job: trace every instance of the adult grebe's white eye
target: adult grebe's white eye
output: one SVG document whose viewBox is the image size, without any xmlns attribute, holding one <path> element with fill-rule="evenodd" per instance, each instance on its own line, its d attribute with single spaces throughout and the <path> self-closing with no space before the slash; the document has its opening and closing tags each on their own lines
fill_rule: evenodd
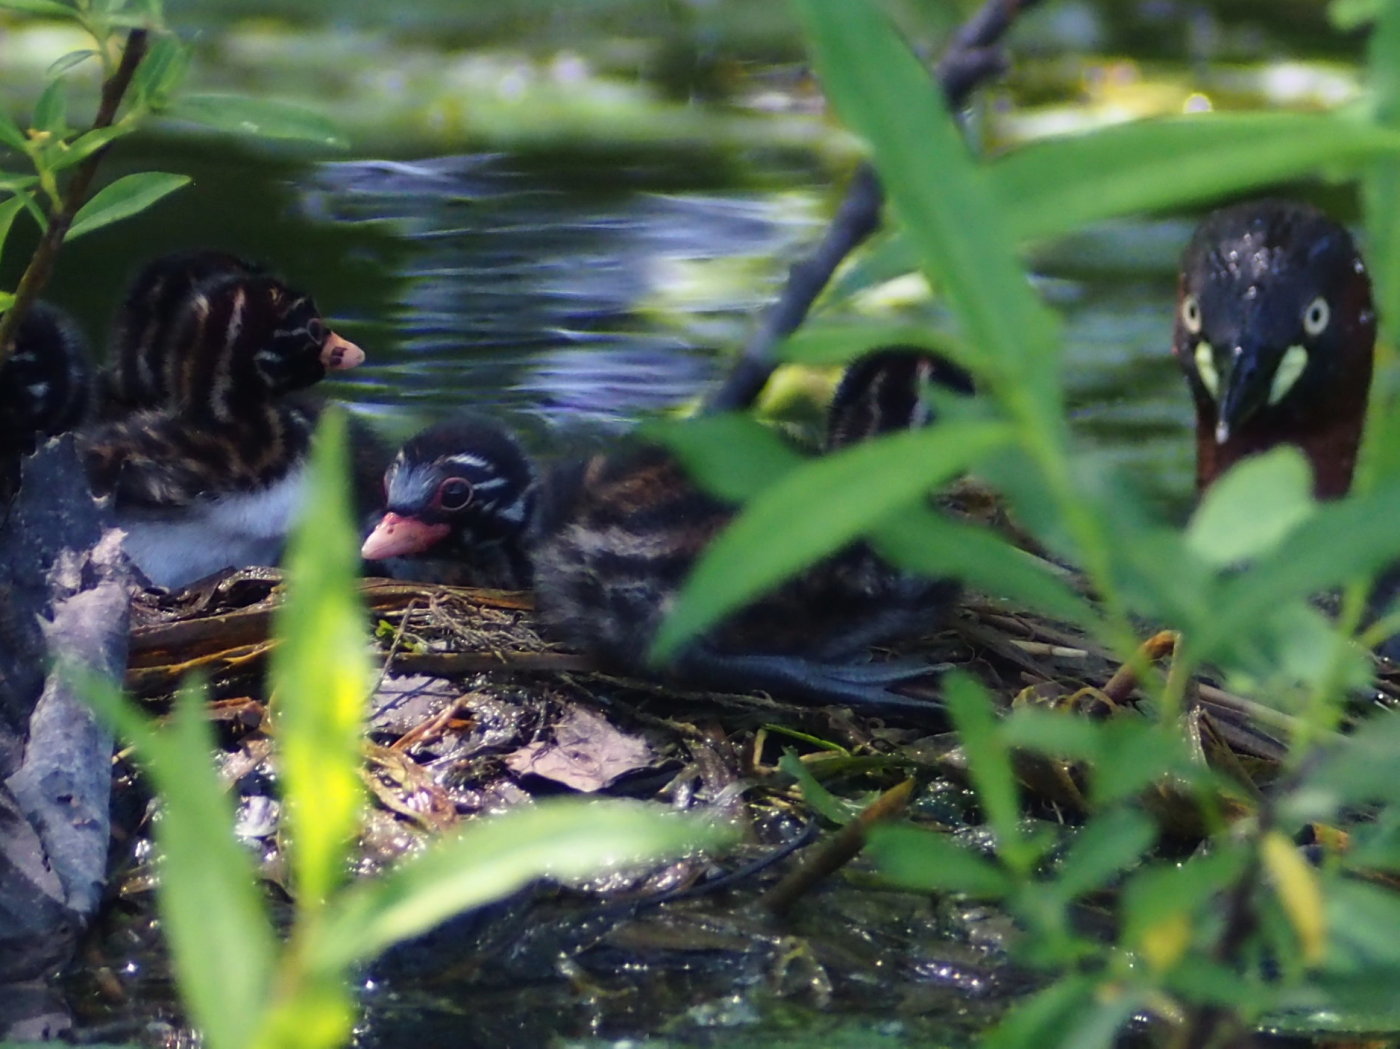
<svg viewBox="0 0 1400 1049">
<path fill-rule="evenodd" d="M 1303 324 L 1305 332 L 1310 336 L 1318 336 L 1326 329 L 1330 321 L 1330 308 L 1325 298 L 1318 296 L 1308 305 L 1303 316 Z"/>
<path fill-rule="evenodd" d="M 1202 326 L 1202 318 L 1199 303 L 1196 297 L 1188 294 L 1182 299 L 1181 308 L 1181 319 L 1188 333 L 1195 335 L 1200 333 Z"/>
</svg>

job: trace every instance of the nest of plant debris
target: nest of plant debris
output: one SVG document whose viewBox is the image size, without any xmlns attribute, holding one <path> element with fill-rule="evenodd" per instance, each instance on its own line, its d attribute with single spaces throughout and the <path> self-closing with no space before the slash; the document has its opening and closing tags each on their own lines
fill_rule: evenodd
<svg viewBox="0 0 1400 1049">
<path fill-rule="evenodd" d="M 359 587 L 372 620 L 379 673 L 370 705 L 368 755 L 373 793 L 392 823 L 434 833 L 482 809 L 496 810 L 538 794 L 571 791 L 653 795 L 687 789 L 716 798 L 735 783 L 763 778 L 783 746 L 823 745 L 884 773 L 891 783 L 910 772 L 959 777 L 962 765 L 938 700 L 938 673 L 953 665 L 975 674 L 1006 706 L 1036 701 L 1099 717 L 1134 707 L 1139 680 L 1075 628 L 973 596 L 934 633 L 900 647 L 895 656 L 926 658 L 931 674 L 900 687 L 929 703 L 927 712 L 799 705 L 764 696 L 685 690 L 683 683 L 621 678 L 539 637 L 528 594 L 367 579 Z M 196 670 L 211 683 L 213 716 L 225 725 L 231 775 L 256 766 L 268 751 L 263 665 L 274 645 L 270 624 L 283 592 L 278 571 L 248 568 L 175 594 L 146 593 L 137 600 L 126 686 L 134 694 L 159 705 Z M 1289 719 L 1200 680 L 1192 688 L 1189 726 L 1202 757 L 1253 783 L 1282 756 Z M 1147 644 L 1146 661 L 1170 657 L 1170 637 L 1162 635 Z M 1036 779 L 1027 785 L 1065 806 L 1064 790 Z M 400 848 L 404 831 L 387 835 Z"/>
<path fill-rule="evenodd" d="M 566 792 L 620 795 L 707 809 L 747 830 L 744 842 L 725 858 L 687 857 L 645 872 L 613 875 L 588 885 L 543 889 L 469 915 L 393 954 L 381 972 L 393 983 L 449 985 L 454 999 L 508 987 L 472 1020 L 517 1033 L 562 1008 L 559 974 L 604 990 L 593 1006 L 625 1029 L 754 984 L 788 1000 L 945 1018 L 955 1013 L 976 1031 L 1025 986 L 1006 961 L 1004 921 L 956 898 L 869 891 L 859 878 L 828 878 L 859 853 L 868 824 L 915 806 L 918 820 L 975 841 L 984 833 L 959 744 L 939 703 L 939 673 L 954 666 L 974 674 L 1004 706 L 1044 703 L 1078 717 L 1138 717 L 1139 678 L 1073 627 L 971 595 L 932 633 L 875 658 L 924 658 L 931 673 L 899 687 L 928 701 L 927 711 L 799 705 L 764 696 L 686 690 L 681 683 L 619 677 L 539 637 L 527 594 L 367 579 L 359 584 L 379 669 L 369 705 L 365 776 L 374 800 L 360 845 L 359 870 L 370 873 L 474 815 Z M 262 855 L 265 879 L 280 882 L 276 778 L 264 672 L 283 583 L 276 570 L 249 568 L 174 594 L 145 593 L 135 601 L 127 687 L 159 711 L 192 671 L 208 679 L 226 780 L 239 799 L 239 834 Z M 1217 801 L 1220 811 L 1247 812 L 1277 770 L 1289 719 L 1200 680 L 1192 683 L 1184 724 L 1200 759 L 1225 772 L 1239 791 Z M 1017 763 L 1030 818 L 1073 824 L 1086 810 L 1079 767 L 1027 756 Z M 816 842 L 814 809 L 790 773 L 793 753 L 828 792 L 869 804 L 861 818 Z M 1143 793 L 1165 833 L 1189 849 L 1204 831 L 1195 797 L 1164 782 Z M 150 882 L 147 851 L 134 847 L 116 877 L 118 892 L 139 913 Z M 157 927 L 126 923 L 127 946 L 107 951 L 153 954 Z M 1171 657 L 1171 636 L 1158 635 L 1145 644 L 1141 666 Z M 118 775 L 118 797 L 144 798 L 135 777 Z M 473 1026 L 466 1043 L 490 1044 L 486 1033 Z"/>
</svg>

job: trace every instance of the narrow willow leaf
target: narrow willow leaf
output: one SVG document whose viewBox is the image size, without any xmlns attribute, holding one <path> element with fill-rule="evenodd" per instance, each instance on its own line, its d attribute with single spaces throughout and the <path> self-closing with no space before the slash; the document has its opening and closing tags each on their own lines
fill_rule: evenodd
<svg viewBox="0 0 1400 1049">
<path fill-rule="evenodd" d="M 63 170 L 80 162 L 112 141 L 131 133 L 137 129 L 137 125 L 124 123 L 88 132 L 76 139 L 53 157 L 52 166 L 54 170 Z"/>
<path fill-rule="evenodd" d="M 73 5 L 60 2 L 56 0 L 0 0 L 0 9 L 9 9 L 42 16 L 73 19 L 76 15 L 76 11 Z"/>
<path fill-rule="evenodd" d="M 1173 730 L 1165 731 L 1156 722 L 1120 718 L 1104 725 L 1099 760 L 1091 771 L 1091 798 L 1098 807 L 1135 797 L 1155 782 L 1172 772 L 1183 773 L 1183 767 L 1189 763 L 1180 733 Z"/>
<path fill-rule="evenodd" d="M 777 347 L 778 356 L 788 361 L 817 366 L 849 363 L 875 348 L 898 346 L 930 350 L 966 366 L 970 354 L 963 342 L 952 335 L 925 325 L 859 324 L 807 324 Z"/>
<path fill-rule="evenodd" d="M 56 140 L 65 136 L 68 130 L 66 121 L 67 109 L 66 85 L 62 80 L 56 79 L 49 82 L 36 104 L 32 119 L 32 127 L 37 130 L 47 132 Z"/>
<path fill-rule="evenodd" d="M 1327 968 L 1336 974 L 1354 979 L 1379 970 L 1393 973 L 1400 969 L 1400 938 L 1393 933 L 1400 924 L 1400 896 L 1388 885 L 1363 883 L 1360 879 L 1339 878 L 1329 881 L 1325 901 L 1327 927 L 1332 930 Z M 1389 1003 L 1393 1010 L 1396 1002 L 1392 981 Z"/>
<path fill-rule="evenodd" d="M 679 605 L 663 624 L 654 643 L 654 655 L 665 658 L 689 638 L 711 626 L 730 611 L 780 583 L 801 568 L 845 545 L 897 507 L 910 504 L 921 494 L 961 472 L 986 451 L 1010 439 L 1006 425 L 989 422 L 955 422 L 860 443 L 795 469 L 750 501 L 732 524 L 712 543 L 684 586 Z"/>
<path fill-rule="evenodd" d="M 884 878 L 902 888 L 924 892 L 956 892 L 984 898 L 1001 898 L 1010 892 L 1014 884 L 1005 871 L 994 862 L 938 833 L 908 826 L 882 825 L 871 829 L 866 850 Z"/>
<path fill-rule="evenodd" d="M 1281 808 L 1288 818 L 1299 823 L 1332 819 L 1335 812 L 1376 802 L 1388 802 L 1390 811 L 1400 815 L 1400 778 L 1394 775 L 1392 764 L 1400 749 L 1400 713 L 1383 708 L 1366 717 L 1350 734 L 1335 739 L 1315 751 L 1310 760 L 1307 773 L 1285 799 Z"/>
<path fill-rule="evenodd" d="M 1328 16 L 1333 25 L 1342 32 L 1356 29 L 1378 16 L 1385 0 L 1332 0 L 1328 7 Z"/>
<path fill-rule="evenodd" d="M 1102 725 L 1071 711 L 1054 710 L 1039 706 L 1016 706 L 1001 720 L 1002 734 L 1009 747 L 1041 754 L 1052 759 L 1084 761 L 1092 765 L 1096 763 L 1102 744 Z"/>
<path fill-rule="evenodd" d="M 1097 980 L 1089 976 L 1070 973 L 1027 999 L 1016 1004 L 980 1042 L 984 1049 L 1039 1049 L 1064 1045 L 1067 1034 L 1077 1019 L 1095 1008 L 1099 998 L 1100 988 Z"/>
<path fill-rule="evenodd" d="M 802 793 L 803 800 L 822 817 L 839 826 L 844 826 L 862 811 L 860 806 L 835 796 L 816 779 L 806 764 L 800 760 L 796 754 L 789 750 L 784 752 L 777 767 L 796 781 Z"/>
<path fill-rule="evenodd" d="M 1196 624 L 1190 639 L 1198 659 L 1209 661 L 1250 633 L 1256 623 L 1283 604 L 1371 574 L 1400 557 L 1400 531 L 1394 524 L 1400 517 L 1400 476 L 1395 476 L 1373 492 L 1324 504 L 1280 543 L 1272 555 L 1220 583 L 1213 615 Z"/>
<path fill-rule="evenodd" d="M 958 579 L 988 594 L 1022 603 L 1043 613 L 1088 627 L 1099 621 L 1094 607 L 1055 574 L 1054 566 L 1022 550 L 985 528 L 938 515 L 926 506 L 911 506 L 880 522 L 871 532 L 871 541 L 881 555 L 904 568 L 935 578 L 946 576 Z"/>
<path fill-rule="evenodd" d="M 347 140 L 335 125 L 317 112 L 291 103 L 231 95 L 188 95 L 180 98 L 170 111 L 171 116 L 203 125 L 216 130 L 273 139 L 300 140 L 337 148 L 346 148 Z"/>
<path fill-rule="evenodd" d="M 1277 831 L 1269 831 L 1260 842 L 1261 860 L 1301 947 L 1304 962 L 1310 966 L 1320 963 L 1326 950 L 1327 936 L 1325 906 L 1317 871 L 1310 866 L 1290 839 Z"/>
<path fill-rule="evenodd" d="M 1218 894 L 1240 877 L 1248 862 L 1246 851 L 1237 842 L 1221 841 L 1214 852 L 1194 855 L 1182 862 L 1166 861 L 1152 864 L 1129 874 L 1119 909 L 1125 924 L 1121 942 L 1138 951 L 1159 971 L 1166 971 L 1178 964 L 1189 946 L 1197 913 L 1213 913 Z"/>
<path fill-rule="evenodd" d="M 253 1049 L 340 1049 L 351 1044 L 354 1025 L 359 1013 L 356 998 L 343 974 L 326 972 L 308 973 L 298 972 L 294 992 L 281 995 L 261 1026 Z"/>
<path fill-rule="evenodd" d="M 439 840 L 374 882 L 362 881 L 348 888 L 335 900 L 315 949 L 317 967 L 336 969 L 371 958 L 395 942 L 420 934 L 460 911 L 500 899 L 543 877 L 564 879 L 596 875 L 698 850 L 722 848 L 736 835 L 714 823 L 635 803 L 569 799 L 544 801 L 502 816 L 476 820 L 457 837 Z"/>
<path fill-rule="evenodd" d="M 989 824 L 996 836 L 998 854 L 1012 871 L 1023 875 L 1029 872 L 1036 858 L 1030 844 L 1021 832 L 1019 792 L 1009 750 L 1000 734 L 991 698 L 982 686 L 966 674 L 956 673 L 947 676 L 944 681 L 945 699 L 967 756 L 968 771 Z"/>
<path fill-rule="evenodd" d="M 1190 521 L 1186 534 L 1187 545 L 1202 559 L 1215 566 L 1224 567 L 1267 554 L 1314 512 L 1316 505 L 1311 497 L 1312 479 L 1309 465 L 1297 447 L 1280 446 L 1237 464 L 1210 488 Z"/>
<path fill-rule="evenodd" d="M 1133 122 L 1031 143 L 990 163 L 987 174 L 1007 210 L 1010 228 L 1023 240 L 1040 239 L 1077 230 L 1090 221 L 1203 201 L 1326 169 L 1358 169 L 1375 158 L 1400 154 L 1400 135 L 1347 115 L 1294 113 L 1202 113 L 1193 116 Z"/>
<path fill-rule="evenodd" d="M 23 132 L 4 112 L 0 110 L 0 143 L 21 151 L 25 150 L 27 143 L 27 138 Z"/>
<path fill-rule="evenodd" d="M 1157 833 L 1155 823 L 1142 812 L 1127 808 L 1118 808 L 1094 817 L 1077 832 L 1051 884 L 1055 893 L 1068 900 L 1105 887 L 1122 872 L 1134 866 L 1156 839 Z"/>
<path fill-rule="evenodd" d="M 1377 157 L 1364 172 L 1361 195 L 1367 233 L 1367 252 L 1377 313 L 1383 323 L 1382 339 L 1394 346 L 1396 335 L 1396 319 L 1400 317 L 1400 157 Z M 1376 125 L 1392 133 L 1400 132 L 1400 5 L 1393 2 L 1376 4 L 1376 22 L 1370 33 L 1367 48 L 1367 82 L 1369 86 L 1371 116 Z M 1373 407 L 1386 406 L 1388 410 L 1376 412 L 1369 418 L 1359 480 L 1362 485 L 1368 482 L 1373 458 L 1381 476 L 1400 476 L 1400 447 L 1394 439 L 1400 427 L 1400 414 L 1391 396 L 1388 405 L 1380 394 L 1383 384 L 1377 384 Z"/>
<path fill-rule="evenodd" d="M 248 1046 L 271 998 L 277 944 L 255 882 L 250 858 L 234 838 L 234 813 L 230 799 L 210 761 L 215 745 L 203 707 L 204 689 L 187 687 L 178 694 L 172 724 L 161 730 L 110 685 L 93 681 L 84 691 L 90 703 L 135 745 L 138 760 L 150 775 L 162 799 L 162 815 L 154 827 L 161 856 L 159 899 L 163 930 L 172 953 L 180 991 L 196 1023 L 212 1046 Z"/>
<path fill-rule="evenodd" d="M 140 213 L 164 197 L 188 184 L 191 180 L 188 176 L 158 172 L 145 172 L 123 176 L 101 189 L 80 208 L 66 238 L 72 240 L 117 221 Z"/>
<path fill-rule="evenodd" d="M 154 110 L 163 110 L 169 105 L 172 94 L 184 79 L 189 66 L 189 55 L 183 44 L 172 35 L 159 37 L 139 67 L 133 81 L 133 87 L 139 97 Z"/>
<path fill-rule="evenodd" d="M 45 72 L 46 77 L 57 78 L 89 59 L 97 55 L 96 51 L 89 49 L 71 51 L 62 56 L 51 64 Z"/>
<path fill-rule="evenodd" d="M 1017 260 L 1003 201 L 969 155 L 966 143 L 925 70 L 874 6 L 864 0 L 795 0 L 805 23 L 825 91 L 845 120 L 869 143 L 882 183 L 930 277 L 945 293 L 965 329 L 970 363 L 998 393 L 1021 400 L 1038 412 L 1045 434 L 1061 433 L 1057 366 L 1059 350 L 1056 320 L 1037 300 Z"/>
<path fill-rule="evenodd" d="M 723 500 L 740 503 L 765 490 L 806 461 L 772 429 L 745 415 L 726 414 L 644 426 L 642 433 L 667 445 L 699 485 Z"/>
<path fill-rule="evenodd" d="M 281 644 L 274 651 L 270 667 L 275 721 L 292 839 L 291 861 L 299 906 L 304 911 L 318 907 L 344 879 L 347 852 L 359 829 L 364 801 L 360 774 L 364 704 L 369 691 L 370 669 L 364 611 L 354 586 L 359 570 L 358 546 L 346 480 L 349 475 L 344 420 L 340 411 L 328 411 L 323 417 L 314 446 L 304 507 L 291 539 L 287 559 L 287 597 L 274 622 Z"/>
<path fill-rule="evenodd" d="M 3 247 L 16 217 L 24 208 L 24 202 L 21 197 L 16 196 L 0 203 L 0 253 L 4 252 Z"/>
</svg>

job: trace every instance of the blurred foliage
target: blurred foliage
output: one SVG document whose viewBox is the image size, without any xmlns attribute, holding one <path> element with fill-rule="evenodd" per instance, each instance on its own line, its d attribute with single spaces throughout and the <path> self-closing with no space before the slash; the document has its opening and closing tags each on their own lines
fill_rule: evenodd
<svg viewBox="0 0 1400 1049">
<path fill-rule="evenodd" d="M 978 587 L 1064 616 L 1064 596 L 1052 571 L 1031 568 L 1003 538 L 986 530 L 975 541 L 1001 554 L 968 560 L 951 532 L 923 508 L 915 480 L 965 467 L 992 481 L 1039 543 L 1082 572 L 1098 601 L 1075 618 L 1140 669 L 1137 623 L 1159 623 L 1179 632 L 1169 673 L 1143 677 L 1157 717 L 1095 721 L 1020 709 L 1001 719 L 981 686 L 955 674 L 945 692 L 995 846 L 989 853 L 906 827 L 879 833 L 874 848 L 883 868 L 903 886 L 996 899 L 1021 923 L 1020 960 L 1045 974 L 1045 985 L 987 1038 L 993 1046 L 1111 1046 L 1134 1015 L 1151 1015 L 1163 1045 L 1223 1044 L 1258 1024 L 1374 1031 L 1400 1027 L 1392 993 L 1400 946 L 1373 931 L 1400 918 L 1400 893 L 1356 878 L 1395 869 L 1393 762 L 1396 716 L 1388 711 L 1362 716 L 1343 737 L 1349 689 L 1366 687 L 1370 666 L 1353 639 L 1370 579 L 1400 556 L 1400 473 L 1391 413 L 1376 404 L 1365 480 L 1348 499 L 1315 504 L 1300 454 L 1286 447 L 1244 462 L 1213 488 L 1184 529 L 1159 520 L 1110 471 L 1086 466 L 1068 441 L 1059 324 L 1035 293 L 1017 253 L 1023 243 L 1115 215 L 1233 197 L 1304 178 L 1355 179 L 1362 187 L 1383 319 L 1400 315 L 1394 226 L 1400 3 L 1374 5 L 1368 97 L 1345 112 L 1201 114 L 1085 130 L 1015 148 L 992 160 L 974 159 L 910 49 L 869 0 L 797 0 L 821 79 L 838 113 L 864 140 L 884 184 L 904 258 L 913 258 L 951 317 L 951 328 L 918 340 L 961 362 L 979 381 L 981 416 L 940 425 L 944 441 L 894 436 L 808 464 L 776 464 L 729 531 L 701 562 L 656 646 L 664 655 L 809 560 L 863 535 L 910 568 L 959 576 Z M 1184 737 L 1187 683 L 1209 662 L 1261 706 L 1293 716 L 1286 777 L 1262 799 L 1192 756 Z M 1087 780 L 1088 816 L 1065 853 L 1052 855 L 1055 838 L 1025 832 L 1014 751 L 1073 764 Z M 1208 826 L 1207 844 L 1186 862 L 1157 855 L 1158 825 L 1142 808 L 1144 795 L 1167 785 L 1186 796 Z M 735 459 L 731 436 L 712 421 L 671 438 L 705 477 Z M 791 350 L 831 361 L 842 337 L 852 357 L 884 336 L 879 328 L 833 336 L 812 325 Z M 1106 940 L 1080 932 L 1077 907 L 1107 887 L 1117 891 L 1117 930 Z M 1330 623 L 1312 609 L 1314 594 L 1343 588 L 1342 614 Z M 1321 827 L 1335 846 L 1316 855 L 1295 845 Z M 799 544 L 773 520 L 803 521 Z M 899 542 L 889 521 L 905 505 Z"/>
<path fill-rule="evenodd" d="M 288 598 L 277 620 L 278 647 L 270 681 L 286 821 L 282 848 L 289 858 L 296 893 L 286 939 L 280 939 L 255 881 L 253 862 L 234 838 L 232 804 L 211 762 L 214 743 L 198 686 L 184 689 L 170 724 L 163 729 L 109 687 L 90 690 L 99 709 L 132 741 L 162 800 L 157 839 L 162 858 L 159 904 L 182 997 L 206 1042 L 215 1049 L 327 1049 L 347 1043 L 357 1011 L 351 973 L 395 942 L 426 932 L 457 912 L 501 898 L 542 877 L 573 878 L 724 843 L 727 833 L 692 818 L 622 802 L 544 802 L 509 816 L 477 821 L 459 836 L 442 838 L 380 877 L 344 884 L 365 804 L 362 775 L 363 707 L 371 685 L 364 610 L 354 593 L 358 562 L 344 477 L 347 469 L 343 418 L 331 411 L 318 432 L 306 513 L 298 523 L 289 557 Z"/>
</svg>

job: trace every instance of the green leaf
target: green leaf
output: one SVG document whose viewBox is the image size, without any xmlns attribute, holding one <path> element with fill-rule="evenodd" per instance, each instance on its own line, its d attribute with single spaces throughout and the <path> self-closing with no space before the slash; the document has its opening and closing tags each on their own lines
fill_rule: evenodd
<svg viewBox="0 0 1400 1049">
<path fill-rule="evenodd" d="M 7 145 L 17 150 L 25 151 L 28 140 L 24 133 L 4 112 L 0 110 L 0 144 Z"/>
<path fill-rule="evenodd" d="M 1362 181 L 1362 200 L 1368 244 L 1367 249 L 1377 312 L 1393 341 L 1395 319 L 1400 316 L 1400 158 L 1380 157 L 1369 165 Z M 1367 43 L 1367 78 L 1370 94 L 1370 107 L 1374 124 L 1392 133 L 1400 131 L 1400 5 L 1389 2 L 1376 5 L 1376 21 Z"/>
<path fill-rule="evenodd" d="M 1240 636 L 1248 636 L 1255 623 L 1285 603 L 1376 572 L 1400 555 L 1400 531 L 1394 524 L 1400 517 L 1400 475 L 1375 491 L 1322 505 L 1279 544 L 1271 556 L 1252 565 L 1249 570 L 1221 581 L 1212 615 L 1195 624 L 1191 639 L 1194 654 L 1201 660 L 1209 661 L 1222 651 L 1229 651 Z"/>
<path fill-rule="evenodd" d="M 53 62 L 45 72 L 45 76 L 51 78 L 58 78 L 70 70 L 81 64 L 89 58 L 96 56 L 99 52 L 89 49 L 70 51 Z"/>
<path fill-rule="evenodd" d="M 983 1039 L 981 1043 L 984 1049 L 1048 1049 L 1068 1045 L 1068 1035 L 1079 1019 L 1096 1008 L 1100 997 L 1097 982 L 1090 977 L 1071 973 L 1015 1005 Z"/>
<path fill-rule="evenodd" d="M 9 9 L 42 16 L 71 19 L 76 17 L 75 8 L 70 4 L 61 3 L 56 0 L 0 0 L 0 9 Z"/>
<path fill-rule="evenodd" d="M 1005 400 L 1037 414 L 1044 436 L 1063 434 L 1057 373 L 1059 350 L 1057 320 L 1038 302 L 1017 259 L 1003 201 L 970 156 L 963 136 L 922 66 L 872 4 L 855 0 L 797 0 L 824 88 L 843 118 L 869 143 L 884 188 L 933 282 L 945 292 L 966 333 L 967 363 Z"/>
<path fill-rule="evenodd" d="M 1056 567 L 1018 548 L 987 528 L 941 516 L 925 506 L 910 506 L 878 524 L 870 536 L 876 551 L 897 565 L 932 578 L 947 577 L 959 579 L 986 593 L 1028 606 L 1047 615 L 1090 627 L 1098 622 L 1097 610 L 1056 574 Z"/>
<path fill-rule="evenodd" d="M 740 503 L 765 490 L 806 461 L 771 428 L 746 415 L 725 414 L 687 420 L 643 425 L 642 434 L 666 444 L 700 486 L 725 501 Z"/>
<path fill-rule="evenodd" d="M 180 98 L 170 112 L 171 116 L 203 125 L 221 131 L 273 139 L 302 140 L 336 148 L 346 148 L 347 140 L 335 125 L 317 112 L 291 103 L 231 95 L 191 95 Z"/>
<path fill-rule="evenodd" d="M 1077 832 L 1051 885 L 1055 893 L 1068 900 L 1104 887 L 1120 874 L 1135 865 L 1156 839 L 1157 832 L 1153 821 L 1142 812 L 1127 808 L 1117 808 L 1093 818 Z"/>
<path fill-rule="evenodd" d="M 1266 555 L 1316 509 L 1311 495 L 1312 481 L 1310 466 L 1297 447 L 1280 446 L 1237 464 L 1211 486 L 1191 520 L 1186 533 L 1187 546 L 1207 562 L 1221 568 Z"/>
<path fill-rule="evenodd" d="M 343 414 L 335 409 L 324 413 L 315 441 L 304 508 L 288 545 L 286 598 L 274 621 L 281 643 L 273 653 L 270 668 L 271 692 L 292 841 L 291 861 L 298 903 L 303 912 L 317 908 L 343 879 L 347 869 L 346 856 L 363 820 L 364 791 L 361 777 L 364 705 L 371 681 L 364 612 L 355 588 L 359 563 L 346 479 L 349 475 Z"/>
<path fill-rule="evenodd" d="M 12 293 L 0 291 L 0 313 L 2 313 L 10 308 L 16 300 L 16 296 Z"/>
<path fill-rule="evenodd" d="M 1188 763 L 1183 741 L 1174 728 L 1164 731 L 1158 723 L 1126 718 L 1120 718 L 1104 725 L 1099 758 L 1091 773 L 1091 798 L 1099 806 L 1131 798 L 1171 772 L 1183 773 Z"/>
<path fill-rule="evenodd" d="M 1009 747 L 1040 754 L 1053 759 L 1083 761 L 1092 765 L 1097 762 L 1104 728 L 1100 723 L 1071 712 L 1054 710 L 1039 706 L 1024 705 L 1013 708 L 1001 721 L 1002 736 Z"/>
<path fill-rule="evenodd" d="M 189 67 L 189 54 L 183 44 L 173 36 L 163 36 L 158 38 L 138 68 L 133 81 L 133 88 L 139 98 L 155 111 L 163 110 L 170 104 L 171 96 L 183 81 Z"/>
<path fill-rule="evenodd" d="M 1000 866 L 941 834 L 905 825 L 880 825 L 871 829 L 866 850 L 884 878 L 905 889 L 924 892 L 956 892 L 984 898 L 1002 898 L 1011 891 L 1014 883 Z"/>
<path fill-rule="evenodd" d="M 123 176 L 101 189 L 80 208 L 66 238 L 71 240 L 115 222 L 142 212 L 164 197 L 192 181 L 188 176 L 158 172 L 144 172 Z"/>
<path fill-rule="evenodd" d="M 64 137 L 68 131 L 66 122 L 67 106 L 66 89 L 67 85 L 61 80 L 55 79 L 47 85 L 36 104 L 32 119 L 32 127 L 37 130 L 48 132 L 55 140 Z"/>
<path fill-rule="evenodd" d="M 843 546 L 891 512 L 962 471 L 981 454 L 1010 438 L 1006 425 L 992 422 L 953 422 L 894 434 L 848 447 L 795 469 L 751 500 L 731 525 L 712 543 L 684 585 L 679 605 L 659 629 L 652 654 L 662 658 L 673 653 L 684 641 L 712 625 L 730 611 L 781 582 L 794 572 Z"/>
<path fill-rule="evenodd" d="M 778 356 L 787 361 L 816 366 L 848 363 L 877 347 L 904 346 L 930 350 L 956 362 L 965 363 L 969 353 L 962 341 L 951 335 L 926 326 L 903 324 L 809 324 L 781 343 L 776 349 Z"/>
<path fill-rule="evenodd" d="M 833 795 L 814 777 L 806 764 L 800 760 L 794 752 L 787 750 L 779 760 L 778 768 L 796 781 L 802 793 L 804 801 L 824 818 L 839 826 L 849 823 L 860 811 L 860 807 Z"/>
<path fill-rule="evenodd" d="M 1198 913 L 1212 914 L 1218 906 L 1218 894 L 1240 877 L 1249 859 L 1248 852 L 1240 843 L 1222 838 L 1211 853 L 1197 854 L 1183 861 L 1155 863 L 1132 873 L 1125 886 L 1119 908 L 1124 924 L 1121 943 L 1140 952 L 1160 971 L 1165 971 L 1182 961 L 1192 940 L 1192 917 Z"/>
<path fill-rule="evenodd" d="M 65 169 L 79 163 L 93 153 L 103 148 L 112 141 L 138 130 L 135 124 L 123 123 L 85 133 L 69 144 L 52 159 L 52 167 L 55 171 Z"/>
<path fill-rule="evenodd" d="M 1023 875 L 1029 872 L 1036 859 L 1033 848 L 1021 832 L 1019 791 L 1008 747 L 1000 734 L 991 698 L 982 686 L 964 673 L 956 672 L 944 678 L 945 700 L 967 756 L 968 772 L 990 826 L 996 836 L 998 854 L 1010 869 Z"/>
<path fill-rule="evenodd" d="M 1379 801 L 1391 804 L 1388 811 L 1400 816 L 1400 777 L 1394 776 L 1393 765 L 1400 753 L 1400 713 L 1384 708 L 1366 718 L 1347 736 L 1335 738 L 1311 755 L 1308 773 L 1286 797 L 1281 807 L 1286 819 L 1298 822 L 1334 819 L 1338 811 Z"/>
<path fill-rule="evenodd" d="M 1007 210 L 1010 227 L 1021 240 L 1041 239 L 1077 230 L 1089 222 L 1136 212 L 1187 205 L 1328 169 L 1357 169 L 1376 158 L 1400 154 L 1400 134 L 1348 115 L 1296 113 L 1203 113 L 1190 116 L 1113 125 L 1078 134 L 1037 141 L 991 162 L 987 172 L 992 186 Z"/>
<path fill-rule="evenodd" d="M 370 958 L 394 942 L 423 933 L 459 911 L 500 899 L 542 877 L 566 878 L 591 876 L 696 850 L 723 848 L 736 834 L 712 823 L 647 806 L 624 802 L 565 799 L 544 801 L 499 817 L 476 820 L 456 838 L 439 840 L 376 881 L 362 881 L 344 890 L 326 915 L 326 927 L 315 948 L 317 966 L 335 969 Z"/>
<path fill-rule="evenodd" d="M 24 208 L 24 200 L 19 196 L 15 196 L 0 203 L 0 256 L 3 256 L 3 247 L 15 219 Z"/>
<path fill-rule="evenodd" d="M 1356 29 L 1378 16 L 1381 10 L 1384 0 L 1333 0 L 1328 9 L 1329 19 L 1337 29 L 1344 32 Z"/>
<path fill-rule="evenodd" d="M 180 990 L 193 1018 L 212 1046 L 249 1045 L 271 996 L 277 950 L 274 935 L 255 884 L 250 859 L 233 835 L 234 813 L 230 800 L 209 760 L 215 744 L 203 709 L 203 689 L 185 688 L 179 693 L 170 726 L 160 730 L 109 683 L 90 680 L 83 691 L 89 702 L 135 745 L 138 759 L 152 778 L 163 802 L 161 819 L 156 822 L 156 837 L 162 860 L 159 899 L 163 931 L 172 953 Z"/>
</svg>

